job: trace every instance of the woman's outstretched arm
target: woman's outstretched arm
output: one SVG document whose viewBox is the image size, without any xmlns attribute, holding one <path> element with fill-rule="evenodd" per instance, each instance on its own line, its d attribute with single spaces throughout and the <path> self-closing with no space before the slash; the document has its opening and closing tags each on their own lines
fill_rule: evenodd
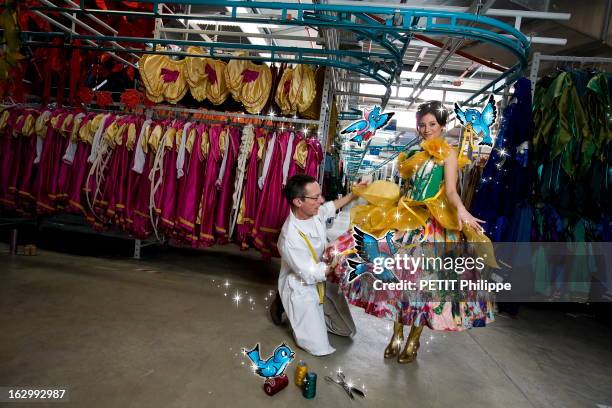
<svg viewBox="0 0 612 408">
<path fill-rule="evenodd" d="M 459 228 L 462 229 L 464 222 L 479 230 L 483 229 L 479 223 L 485 223 L 485 221 L 476 218 L 467 211 L 461 200 L 456 188 L 457 182 L 458 164 L 457 153 L 453 149 L 448 155 L 444 162 L 444 175 L 446 196 L 447 196 L 449 202 L 456 208 L 458 217 Z"/>
</svg>

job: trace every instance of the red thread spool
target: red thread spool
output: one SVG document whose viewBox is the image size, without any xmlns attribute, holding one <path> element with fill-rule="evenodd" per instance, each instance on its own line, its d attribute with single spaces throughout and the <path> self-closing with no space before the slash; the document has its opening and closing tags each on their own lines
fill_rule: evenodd
<svg viewBox="0 0 612 408">
<path fill-rule="evenodd" d="M 274 395 L 283 389 L 289 384 L 289 380 L 287 375 L 283 374 L 279 376 L 266 379 L 263 386 L 265 393 L 271 396 Z"/>
</svg>

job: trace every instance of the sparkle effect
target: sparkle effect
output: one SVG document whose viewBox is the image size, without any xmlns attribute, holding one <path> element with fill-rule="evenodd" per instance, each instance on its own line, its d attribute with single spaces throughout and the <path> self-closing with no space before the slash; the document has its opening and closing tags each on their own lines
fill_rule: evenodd
<svg viewBox="0 0 612 408">
<path fill-rule="evenodd" d="M 236 292 L 236 293 L 233 298 L 233 300 L 236 304 L 236 307 L 238 307 L 242 298 L 242 296 L 238 293 L 240 292 Z"/>
</svg>

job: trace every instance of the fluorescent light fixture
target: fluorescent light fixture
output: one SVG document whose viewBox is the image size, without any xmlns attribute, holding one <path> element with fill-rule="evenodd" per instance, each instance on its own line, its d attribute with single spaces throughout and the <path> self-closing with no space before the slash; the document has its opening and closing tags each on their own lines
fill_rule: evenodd
<svg viewBox="0 0 612 408">
<path fill-rule="evenodd" d="M 248 32 L 254 32 L 252 31 L 245 31 L 244 28 L 249 27 L 253 29 L 264 28 L 281 28 L 281 25 L 265 23 L 260 23 L 238 22 L 226 20 L 207 20 L 193 19 L 195 20 L 190 20 L 192 23 L 206 25 L 214 25 L 236 27 L 240 27 L 243 31 Z"/>
</svg>

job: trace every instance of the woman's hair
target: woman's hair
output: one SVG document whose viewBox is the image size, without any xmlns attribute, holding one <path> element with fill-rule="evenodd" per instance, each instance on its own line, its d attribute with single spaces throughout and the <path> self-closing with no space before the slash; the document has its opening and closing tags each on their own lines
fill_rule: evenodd
<svg viewBox="0 0 612 408">
<path fill-rule="evenodd" d="M 417 124 L 424 115 L 428 114 L 432 114 L 436 119 L 439 125 L 443 127 L 446 125 L 449 114 L 441 102 L 437 101 L 429 101 L 429 102 L 419 105 L 416 114 Z"/>
</svg>

